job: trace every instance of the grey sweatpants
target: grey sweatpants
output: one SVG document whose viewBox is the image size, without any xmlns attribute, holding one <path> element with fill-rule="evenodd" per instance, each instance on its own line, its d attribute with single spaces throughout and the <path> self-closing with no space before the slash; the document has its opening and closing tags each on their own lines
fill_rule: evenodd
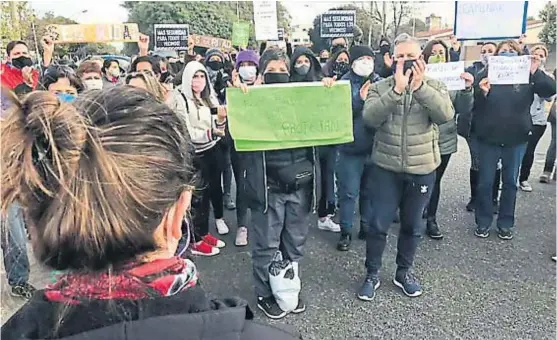
<svg viewBox="0 0 557 340">
<path fill-rule="evenodd" d="M 260 297 L 270 297 L 272 293 L 269 283 L 269 274 L 268 269 L 273 257 L 279 249 L 282 253 L 284 258 L 297 263 L 303 256 L 302 249 L 306 241 L 309 228 L 309 218 L 311 207 L 311 188 L 303 188 L 291 194 L 268 192 L 268 210 L 264 214 L 264 207 L 251 210 L 252 223 L 250 227 L 249 240 L 252 247 L 252 257 L 255 293 Z"/>
</svg>

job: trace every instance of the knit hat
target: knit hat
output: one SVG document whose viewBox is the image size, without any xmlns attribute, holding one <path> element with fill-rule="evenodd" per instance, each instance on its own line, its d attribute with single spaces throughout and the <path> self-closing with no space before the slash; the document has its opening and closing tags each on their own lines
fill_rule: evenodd
<svg viewBox="0 0 557 340">
<path fill-rule="evenodd" d="M 289 58 L 286 53 L 282 49 L 276 48 L 271 48 L 267 50 L 266 50 L 260 58 L 259 67 L 259 72 L 262 73 L 264 72 L 269 62 L 275 60 L 279 60 L 284 61 L 289 72 L 290 72 L 290 62 Z"/>
<path fill-rule="evenodd" d="M 208 50 L 205 55 L 205 60 L 206 62 L 209 61 L 212 56 L 216 55 L 220 57 L 222 62 L 225 60 L 224 55 L 219 49 L 214 48 Z"/>
<path fill-rule="evenodd" d="M 355 45 L 350 48 L 350 53 L 349 51 L 350 57 L 350 64 L 352 65 L 354 61 L 355 61 L 359 58 L 365 56 L 369 56 L 373 58 L 374 54 L 371 48 L 367 46 L 363 45 Z"/>
<path fill-rule="evenodd" d="M 258 68 L 259 66 L 260 58 L 258 54 L 253 50 L 244 50 L 240 52 L 239 52 L 236 58 L 235 69 L 238 70 L 242 62 L 250 62 L 254 63 Z"/>
</svg>

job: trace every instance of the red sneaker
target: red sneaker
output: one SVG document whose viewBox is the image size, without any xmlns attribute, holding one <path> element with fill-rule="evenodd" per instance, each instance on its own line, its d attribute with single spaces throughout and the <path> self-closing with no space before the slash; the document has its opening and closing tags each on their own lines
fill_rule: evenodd
<svg viewBox="0 0 557 340">
<path fill-rule="evenodd" d="M 223 241 L 218 239 L 210 234 L 208 234 L 202 238 L 203 241 L 209 245 L 219 248 L 223 248 L 227 245 Z"/>
<path fill-rule="evenodd" d="M 206 256 L 212 256 L 217 255 L 221 252 L 220 251 L 219 249 L 208 244 L 203 241 L 200 241 L 192 245 L 191 252 L 193 255 Z"/>
</svg>

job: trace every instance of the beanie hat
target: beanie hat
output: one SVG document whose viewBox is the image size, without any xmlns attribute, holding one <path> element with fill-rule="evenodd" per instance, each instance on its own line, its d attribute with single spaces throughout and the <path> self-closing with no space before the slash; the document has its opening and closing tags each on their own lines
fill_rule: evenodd
<svg viewBox="0 0 557 340">
<path fill-rule="evenodd" d="M 258 54 L 253 50 L 244 50 L 240 52 L 239 52 L 236 58 L 235 69 L 238 70 L 242 62 L 250 62 L 254 63 L 258 68 L 259 66 L 260 58 Z"/>
<path fill-rule="evenodd" d="M 216 55 L 220 57 L 223 62 L 225 61 L 224 55 L 219 49 L 213 48 L 207 51 L 205 55 L 205 61 L 209 61 L 212 56 Z"/>
<path fill-rule="evenodd" d="M 289 58 L 286 53 L 282 50 L 277 48 L 273 48 L 266 50 L 260 58 L 259 67 L 259 72 L 262 73 L 264 72 L 267 66 L 270 61 L 277 60 L 284 61 L 289 72 L 290 72 L 290 62 Z"/>
<path fill-rule="evenodd" d="M 367 46 L 363 45 L 355 45 L 350 48 L 350 53 L 349 51 L 350 57 L 350 64 L 352 65 L 354 61 L 355 61 L 359 58 L 365 56 L 369 56 L 373 58 L 374 54 L 371 48 Z"/>
</svg>

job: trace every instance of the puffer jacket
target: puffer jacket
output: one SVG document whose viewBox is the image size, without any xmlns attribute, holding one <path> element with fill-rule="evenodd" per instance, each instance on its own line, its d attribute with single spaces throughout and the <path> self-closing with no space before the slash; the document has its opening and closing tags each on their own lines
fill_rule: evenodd
<svg viewBox="0 0 557 340">
<path fill-rule="evenodd" d="M 457 151 L 457 125 L 456 114 L 454 118 L 438 126 L 439 130 L 439 146 L 441 155 L 446 155 L 454 153 Z M 474 97 L 472 88 L 459 91 L 449 91 L 451 101 L 456 113 L 469 112 L 472 110 Z"/>
<path fill-rule="evenodd" d="M 394 90 L 395 81 L 393 75 L 379 82 L 372 84 L 365 103 L 363 113 L 364 121 L 371 127 L 376 129 L 372 158 L 373 162 L 380 167 L 393 172 L 423 175 L 433 172 L 440 164 L 438 126 L 454 118 L 454 111 L 448 90 L 442 82 L 426 77 L 421 87 L 415 93 L 408 90 L 398 95 Z"/>
</svg>

